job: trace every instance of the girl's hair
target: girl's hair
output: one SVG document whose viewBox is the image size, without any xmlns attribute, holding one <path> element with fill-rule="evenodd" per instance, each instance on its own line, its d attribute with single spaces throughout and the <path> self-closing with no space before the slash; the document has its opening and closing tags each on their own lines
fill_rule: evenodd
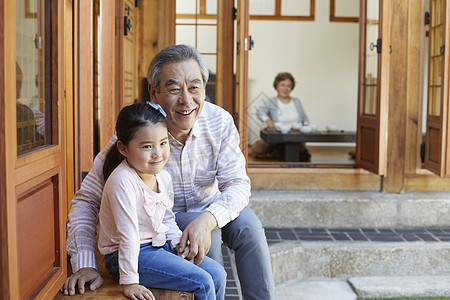
<svg viewBox="0 0 450 300">
<path fill-rule="evenodd" d="M 124 107 L 119 114 L 116 123 L 116 131 L 117 139 L 126 145 L 133 139 L 137 130 L 149 124 L 164 124 L 166 127 L 166 119 L 162 112 L 162 108 L 155 108 L 149 104 L 137 103 Z M 105 182 L 114 170 L 125 158 L 119 151 L 116 144 L 114 144 L 107 154 L 103 168 L 103 177 Z"/>
<path fill-rule="evenodd" d="M 294 78 L 291 73 L 286 72 L 282 72 L 278 74 L 277 75 L 273 83 L 274 88 L 276 89 L 276 87 L 280 81 L 282 81 L 286 79 L 288 79 L 291 81 L 292 85 L 292 91 L 294 88 L 296 83 Z"/>
<path fill-rule="evenodd" d="M 160 90 L 161 72 L 164 65 L 173 63 L 177 63 L 182 62 L 188 60 L 195 60 L 199 66 L 203 82 L 204 87 L 206 87 L 209 76 L 209 73 L 202 60 L 202 58 L 198 51 L 194 48 L 188 45 L 173 45 L 165 48 L 155 55 L 150 64 L 147 71 L 147 80 L 156 90 L 159 94 Z"/>
</svg>

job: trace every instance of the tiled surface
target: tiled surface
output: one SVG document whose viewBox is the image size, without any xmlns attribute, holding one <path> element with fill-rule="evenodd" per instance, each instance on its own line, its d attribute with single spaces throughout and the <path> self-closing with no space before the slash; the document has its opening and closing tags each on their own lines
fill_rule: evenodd
<svg viewBox="0 0 450 300">
<path fill-rule="evenodd" d="M 266 237 L 269 245 L 275 243 L 286 241 L 308 241 L 353 242 L 413 242 L 417 241 L 434 242 L 450 242 L 450 228 L 424 228 L 402 229 L 376 228 L 353 228 L 349 229 L 315 228 L 265 228 Z M 228 276 L 226 295 L 226 300 L 238 300 L 242 299 L 238 280 L 235 268 L 234 258 L 231 250 L 224 245 L 222 249 L 224 257 L 224 263 Z"/>
<path fill-rule="evenodd" d="M 232 251 L 225 246 L 222 247 L 222 252 L 224 260 L 224 266 L 227 273 L 227 280 L 226 295 L 225 300 L 242 300 L 240 288 L 235 266 L 234 257 Z"/>
<path fill-rule="evenodd" d="M 350 242 L 354 241 L 363 242 L 412 242 L 416 241 L 437 242 L 450 242 L 450 228 L 425 228 L 403 229 L 373 228 L 340 229 L 320 228 L 265 228 L 267 240 L 269 244 L 285 241 L 337 241 L 341 242 L 346 241 Z"/>
</svg>

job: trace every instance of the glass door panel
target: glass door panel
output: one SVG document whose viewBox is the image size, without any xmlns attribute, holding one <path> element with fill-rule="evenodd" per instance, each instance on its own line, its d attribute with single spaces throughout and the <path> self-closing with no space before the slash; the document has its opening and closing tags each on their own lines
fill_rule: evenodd
<svg viewBox="0 0 450 300">
<path fill-rule="evenodd" d="M 443 30 L 444 32 L 444 22 L 442 5 L 443 6 L 442 0 L 431 0 L 431 15 L 430 13 L 431 21 L 431 25 L 429 29 L 430 35 L 429 79 L 428 90 L 428 116 L 441 116 L 442 87 L 443 81 L 442 79 L 443 75 L 444 37 Z"/>
<path fill-rule="evenodd" d="M 17 150 L 18 155 L 22 155 L 32 150 L 42 146 L 52 144 L 52 127 L 51 120 L 52 104 L 51 49 L 51 4 L 49 0 L 31 1 L 22 0 L 16 2 L 16 104 Z"/>
<path fill-rule="evenodd" d="M 387 10 L 389 6 L 389 1 L 384 8 L 385 3 L 381 0 L 367 0 L 361 1 L 360 42 L 358 107 L 357 126 L 357 141 L 355 161 L 357 166 L 383 176 L 385 169 L 385 156 L 386 146 L 385 139 L 380 136 L 387 131 L 385 126 L 387 117 L 386 108 L 387 97 L 380 96 L 386 94 L 386 90 L 383 86 L 387 86 L 388 78 L 387 70 L 382 68 L 382 62 L 387 63 L 389 53 L 383 45 L 389 45 L 389 35 L 387 30 L 383 30 L 382 22 L 383 18 L 383 10 Z"/>
<path fill-rule="evenodd" d="M 379 63 L 378 54 L 378 49 L 381 48 L 381 43 L 378 42 L 379 38 L 379 1 L 375 0 L 367 1 L 366 14 L 366 20 L 365 27 L 366 31 L 365 46 L 365 60 L 363 84 L 364 88 L 364 104 L 363 113 L 366 115 L 375 115 L 376 113 L 378 93 L 378 61 Z"/>
<path fill-rule="evenodd" d="M 446 59 L 446 52 L 445 45 L 447 37 L 446 30 L 448 23 L 446 19 L 446 1 L 442 0 L 429 0 L 430 15 L 429 34 L 428 79 L 427 88 L 427 114 L 426 127 L 425 150 L 425 167 L 430 170 L 440 175 L 445 173 L 446 150 L 445 139 L 446 131 L 444 127 L 448 126 L 443 114 L 446 104 L 448 101 L 448 96 L 446 92 L 448 83 L 448 74 L 444 74 Z"/>
<path fill-rule="evenodd" d="M 217 28 L 218 24 L 217 19 L 217 0 L 199 1 L 201 0 L 176 0 L 176 13 L 175 34 L 176 44 L 187 44 L 196 48 L 202 56 L 203 61 L 210 72 L 210 77 L 207 84 L 206 91 L 206 101 L 222 105 L 216 101 L 217 69 Z"/>
</svg>

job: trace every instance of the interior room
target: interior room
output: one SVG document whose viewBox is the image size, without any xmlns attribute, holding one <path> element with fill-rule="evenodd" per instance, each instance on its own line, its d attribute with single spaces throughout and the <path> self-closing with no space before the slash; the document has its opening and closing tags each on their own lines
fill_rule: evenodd
<svg viewBox="0 0 450 300">
<path fill-rule="evenodd" d="M 355 135 L 356 130 L 357 104 L 359 25 L 358 21 L 359 9 L 359 1 L 336 1 L 332 12 L 330 1 L 283 1 L 281 7 L 277 8 L 274 1 L 250 1 L 249 6 L 249 34 L 251 38 L 249 55 L 248 104 L 248 144 L 250 148 L 252 144 L 260 139 L 260 130 L 264 128 L 262 121 L 256 115 L 256 109 L 277 94 L 273 86 L 274 77 L 280 72 L 290 72 L 296 80 L 296 88 L 291 92 L 292 97 L 299 98 L 316 132 L 334 131 L 352 134 L 351 142 L 307 142 L 307 149 L 312 153 L 308 166 L 319 164 L 354 165 Z M 217 39 L 216 20 L 209 18 L 196 19 L 185 17 L 195 13 L 196 7 L 192 1 L 177 1 L 176 42 L 194 45 L 200 50 L 211 73 L 208 99 L 214 101 L 214 86 L 216 77 L 216 45 L 209 41 Z M 248 159 L 249 165 L 277 165 L 286 161 L 283 157 L 266 157 L 262 159 L 255 158 L 250 152 Z M 216 14 L 218 4 L 214 1 L 207 1 L 205 14 Z"/>
<path fill-rule="evenodd" d="M 318 133 L 327 131 L 327 126 L 335 130 L 354 133 L 356 129 L 358 81 L 359 9 L 359 1 L 336 1 L 335 14 L 347 18 L 330 18 L 330 1 L 315 1 L 314 19 L 285 20 L 274 17 L 270 19 L 252 19 L 252 15 L 274 15 L 275 7 L 269 5 L 274 2 L 260 1 L 250 2 L 250 18 L 249 33 L 254 43 L 249 54 L 249 88 L 248 125 L 249 147 L 260 138 L 260 130 L 265 126 L 256 114 L 256 110 L 270 98 L 275 97 L 277 93 L 273 86 L 275 76 L 280 72 L 290 72 L 297 83 L 289 96 L 300 99 L 311 125 L 316 125 Z M 321 143 L 307 142 L 307 147 L 311 155 L 309 166 L 313 164 L 355 164 L 352 156 L 355 146 L 355 142 Z M 310 1 L 288 1 L 281 6 L 281 16 L 291 16 L 295 15 L 306 16 L 310 15 Z M 284 161 L 282 157 L 259 159 L 249 155 L 249 164 L 278 164 Z"/>
</svg>

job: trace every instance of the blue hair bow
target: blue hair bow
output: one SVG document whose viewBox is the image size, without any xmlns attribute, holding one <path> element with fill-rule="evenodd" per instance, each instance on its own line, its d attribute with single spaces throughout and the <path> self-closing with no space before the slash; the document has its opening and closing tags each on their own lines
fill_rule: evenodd
<svg viewBox="0 0 450 300">
<path fill-rule="evenodd" d="M 165 111 L 163 109 L 159 104 L 157 104 L 147 101 L 146 103 L 153 108 L 158 111 L 165 117 L 167 117 L 167 115 Z"/>
</svg>

